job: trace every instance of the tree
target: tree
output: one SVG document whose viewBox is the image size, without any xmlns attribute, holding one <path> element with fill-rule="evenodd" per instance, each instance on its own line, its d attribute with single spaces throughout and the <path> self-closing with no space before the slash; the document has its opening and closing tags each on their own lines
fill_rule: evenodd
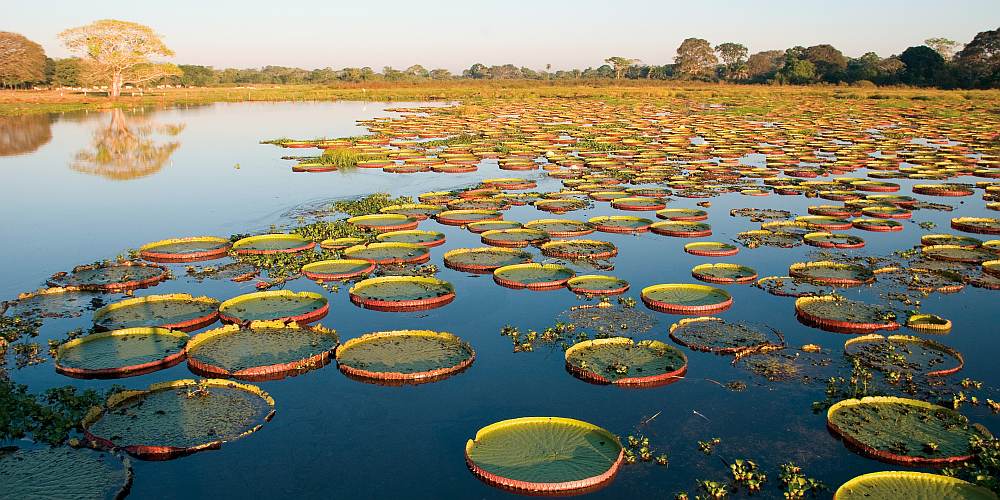
<svg viewBox="0 0 1000 500">
<path fill-rule="evenodd" d="M 906 49 L 899 57 L 905 66 L 902 78 L 903 82 L 910 85 L 921 86 L 935 85 L 945 66 L 944 58 L 928 46 L 914 46 Z"/>
<path fill-rule="evenodd" d="M 482 79 L 489 78 L 489 69 L 484 65 L 480 63 L 475 63 L 468 69 L 463 71 L 463 77 L 475 79 Z"/>
<path fill-rule="evenodd" d="M 677 50 L 677 55 L 674 59 L 679 73 L 688 77 L 695 78 L 707 78 L 712 76 L 715 66 L 719 62 L 712 47 L 707 40 L 696 38 L 689 38 L 684 40 Z"/>
<path fill-rule="evenodd" d="M 958 48 L 958 43 L 953 40 L 941 37 L 937 37 L 924 40 L 924 44 L 929 47 L 942 56 L 943 59 L 947 61 L 951 60 L 955 54 Z"/>
<path fill-rule="evenodd" d="M 783 67 L 785 60 L 785 52 L 778 50 L 771 50 L 755 53 L 749 57 L 746 64 L 748 77 L 753 80 L 762 82 L 772 78 Z"/>
<path fill-rule="evenodd" d="M 418 78 L 429 78 L 429 71 L 419 64 L 415 64 L 407 68 L 404 72 L 406 75 Z"/>
<path fill-rule="evenodd" d="M 803 50 L 801 58 L 810 62 L 814 65 L 816 76 L 828 82 L 834 83 L 843 79 L 844 75 L 844 71 L 847 67 L 848 60 L 839 50 L 828 44 L 822 44 L 809 47 Z"/>
<path fill-rule="evenodd" d="M 81 54 L 88 65 L 90 74 L 95 78 L 100 78 L 107 83 L 111 98 L 118 97 L 124 84 L 139 84 L 151 81 L 170 75 L 181 75 L 181 71 L 171 64 L 152 62 L 151 57 L 168 57 L 174 54 L 151 28 L 137 23 L 115 20 L 99 20 L 91 24 L 66 30 L 60 33 L 59 37 L 70 51 Z"/>
<path fill-rule="evenodd" d="M 734 79 L 739 80 L 746 79 L 748 75 L 748 69 L 746 63 L 748 53 L 748 49 L 742 44 L 731 42 L 727 42 L 716 46 L 715 50 L 719 55 L 725 65 L 724 72 L 724 77 L 728 79 Z"/>
<path fill-rule="evenodd" d="M 632 59 L 619 56 L 616 56 L 605 59 L 605 62 L 611 65 L 614 70 L 615 79 L 621 79 L 629 68 L 633 65 L 640 61 L 636 59 Z"/>
<path fill-rule="evenodd" d="M 212 67 L 195 65 L 180 65 L 178 66 L 182 73 L 180 77 L 180 83 L 185 86 L 205 86 L 214 82 L 215 78 L 215 73 Z"/>
<path fill-rule="evenodd" d="M 983 88 L 1000 86 L 1000 28 L 995 30 L 981 32 L 956 55 L 956 65 L 958 66 L 963 84 L 970 87 L 983 87 Z"/>
<path fill-rule="evenodd" d="M 45 75 L 46 57 L 44 51 L 40 45 L 19 34 L 10 32 L 0 32 L 0 85 L 7 86 L 15 86 L 45 81 Z"/>
<path fill-rule="evenodd" d="M 783 83 L 798 84 L 805 84 L 814 82 L 816 77 L 815 65 L 810 60 L 796 58 L 793 54 L 788 54 L 784 65 L 781 70 L 777 73 L 778 80 Z"/>
<path fill-rule="evenodd" d="M 450 71 L 446 69 L 441 68 L 437 68 L 430 71 L 429 73 L 429 77 L 434 80 L 444 80 L 451 79 L 452 75 Z"/>
</svg>

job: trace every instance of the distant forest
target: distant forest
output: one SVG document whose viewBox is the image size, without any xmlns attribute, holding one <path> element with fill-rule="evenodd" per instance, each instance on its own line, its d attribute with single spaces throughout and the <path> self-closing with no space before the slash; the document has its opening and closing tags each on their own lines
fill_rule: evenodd
<svg viewBox="0 0 1000 500">
<path fill-rule="evenodd" d="M 657 65 L 622 56 L 607 57 L 600 66 L 569 70 L 551 70 L 551 65 L 536 69 L 507 64 L 489 66 L 477 63 L 456 75 L 445 69 L 428 69 L 418 63 L 402 70 L 387 66 L 378 71 L 369 67 L 305 69 L 277 66 L 248 69 L 217 69 L 207 66 L 179 64 L 159 77 L 141 82 L 142 86 L 170 85 L 207 86 L 270 84 L 333 84 L 338 83 L 446 81 L 460 79 L 483 80 L 677 80 L 758 84 L 806 85 L 811 84 L 848 84 L 856 86 L 902 85 L 951 89 L 1000 88 L 1000 33 L 999 29 L 979 33 L 966 44 L 943 38 L 930 38 L 922 45 L 910 47 L 899 54 L 885 57 L 869 52 L 857 58 L 846 57 L 839 49 L 827 44 L 750 53 L 744 45 L 732 41 L 713 45 L 705 39 L 687 38 L 677 49 L 672 63 Z M 86 61 L 79 58 L 54 59 L 46 57 L 40 46 L 15 33 L 0 32 L 0 85 L 11 88 L 52 87 L 78 87 L 104 84 L 99 77 L 90 77 Z"/>
</svg>

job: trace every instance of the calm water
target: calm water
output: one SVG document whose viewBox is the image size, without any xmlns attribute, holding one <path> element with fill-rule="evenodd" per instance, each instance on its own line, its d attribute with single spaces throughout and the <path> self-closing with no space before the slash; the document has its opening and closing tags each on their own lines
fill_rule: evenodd
<svg viewBox="0 0 1000 500">
<path fill-rule="evenodd" d="M 771 383 L 729 363 L 730 358 L 690 351 L 687 379 L 659 389 L 629 390 L 585 384 L 566 373 L 561 349 L 541 347 L 532 353 L 512 353 L 510 341 L 497 333 L 506 324 L 539 330 L 555 322 L 559 313 L 581 302 L 566 290 L 537 292 L 511 290 L 495 285 L 489 276 L 475 276 L 446 269 L 439 258 L 446 249 L 481 245 L 477 234 L 426 220 L 420 228 L 445 232 L 448 244 L 432 249 L 432 262 L 457 289 L 457 299 L 446 307 L 418 313 L 381 313 L 361 309 L 349 303 L 346 287 L 330 297 L 332 311 L 321 323 L 338 330 L 343 340 L 371 331 L 414 328 L 450 331 L 471 342 L 479 356 L 469 371 L 443 381 L 414 387 L 384 387 L 351 381 L 332 366 L 280 381 L 259 383 L 277 402 L 277 416 L 259 432 L 215 450 L 162 463 L 136 461 L 132 498 L 234 498 L 280 496 L 363 498 L 494 498 L 510 496 L 478 481 L 465 467 L 462 448 L 480 427 L 501 419 L 533 415 L 559 415 L 587 420 L 622 435 L 632 434 L 643 419 L 659 414 L 642 429 L 658 451 L 671 455 L 670 468 L 647 464 L 625 467 L 613 485 L 590 496 L 597 498 L 669 498 L 680 489 L 695 494 L 695 479 L 727 480 L 729 473 L 722 459 L 752 458 L 766 470 L 770 483 L 757 498 L 779 497 L 777 465 L 791 459 L 833 488 L 860 473 L 894 468 L 853 454 L 825 431 L 825 413 L 813 415 L 810 402 L 823 399 L 823 384 Z M 369 170 L 315 174 L 292 174 L 282 154 L 311 154 L 257 143 L 272 137 L 338 137 L 364 133 L 355 120 L 394 115 L 384 109 L 416 103 L 242 103 L 160 111 L 80 114 L 23 119 L 0 145 L 2 229 L 6 243 L 0 247 L 0 298 L 41 287 L 47 276 L 162 238 L 205 234 L 226 236 L 291 223 L 286 213 L 301 205 L 380 192 L 407 194 L 469 186 L 484 178 L 522 176 L 539 180 L 539 190 L 557 190 L 559 183 L 535 173 L 502 172 L 494 160 L 483 161 L 477 173 L 396 175 Z M 698 258 L 681 251 L 687 239 L 595 233 L 592 237 L 613 242 L 620 250 L 612 274 L 631 282 L 633 296 L 651 283 L 694 282 L 689 270 L 696 264 L 721 260 L 750 265 L 762 276 L 786 274 L 789 263 L 807 260 L 811 248 L 746 250 L 727 259 Z M 964 353 L 967 367 L 959 374 L 996 386 L 996 292 L 969 287 L 958 295 L 932 295 L 923 301 L 923 310 L 952 319 L 956 326 L 942 341 Z M 773 296 L 749 285 L 731 285 L 736 305 L 718 317 L 772 326 L 784 332 L 789 345 L 821 344 L 838 360 L 845 336 L 802 326 L 794 317 L 793 299 Z M 735 207 L 783 208 L 802 215 L 816 201 L 799 197 L 726 195 L 711 200 L 712 241 L 727 241 L 756 224 L 728 214 Z M 174 266 L 179 277 L 135 295 L 185 292 L 224 299 L 253 290 L 253 284 L 209 280 L 198 284 L 184 277 L 183 266 Z M 55 374 L 51 362 L 11 372 L 14 379 L 38 390 L 63 384 L 105 388 L 113 382 L 72 380 Z M 880 255 L 915 245 L 926 231 L 907 221 L 904 233 L 887 234 L 851 231 L 867 239 L 866 253 Z M 137 389 L 158 381 L 193 377 L 183 363 L 168 370 L 115 382 Z M 85 316 L 45 322 L 40 342 L 90 324 Z M 934 221 L 946 233 L 951 216 L 977 214 L 980 209 L 960 208 L 954 212 L 915 211 L 914 221 Z M 650 312 L 658 322 L 646 337 L 665 340 L 668 327 L 682 317 Z M 530 207 L 514 207 L 504 218 L 525 221 L 549 216 Z M 580 220 L 619 212 L 600 202 L 595 208 L 565 215 Z M 699 453 L 696 442 L 716 437 L 723 441 L 714 457 Z M 877 302 L 876 292 L 851 288 L 845 295 Z M 719 385 L 736 379 L 749 383 L 748 391 L 732 392 Z M 997 431 L 997 419 L 978 411 L 965 412 Z M 322 291 L 317 285 L 302 279 L 288 284 L 288 289 Z M 671 207 L 693 207 L 696 200 L 677 199 Z M 129 131 L 129 144 L 117 143 L 123 126 Z M 104 160 L 117 153 L 123 159 L 112 167 Z"/>
</svg>

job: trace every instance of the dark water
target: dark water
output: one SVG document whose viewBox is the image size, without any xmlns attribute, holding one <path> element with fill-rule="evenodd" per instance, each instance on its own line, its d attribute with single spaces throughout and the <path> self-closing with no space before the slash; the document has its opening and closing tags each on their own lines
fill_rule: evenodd
<svg viewBox="0 0 1000 500">
<path fill-rule="evenodd" d="M 539 330 L 552 324 L 561 312 L 582 302 L 566 290 L 539 292 L 511 290 L 495 285 L 488 275 L 474 276 L 444 268 L 440 256 L 449 248 L 481 246 L 478 234 L 426 220 L 419 228 L 445 232 L 448 244 L 432 249 L 432 262 L 457 289 L 457 300 L 443 308 L 417 313 L 381 313 L 361 309 L 349 303 L 346 288 L 330 296 L 331 312 L 321 323 L 337 330 L 344 339 L 379 330 L 426 329 L 453 332 L 471 343 L 479 354 L 470 370 L 441 382 L 412 387 L 382 387 L 349 380 L 333 366 L 288 379 L 259 384 L 276 399 L 277 416 L 259 432 L 211 451 L 167 462 L 134 462 L 133 498 L 237 498 L 273 496 L 351 498 L 493 498 L 510 496 L 478 481 L 465 467 L 462 448 L 480 427 L 504 418 L 556 414 L 590 421 L 620 435 L 634 434 L 643 419 L 659 415 L 639 431 L 650 437 L 656 452 L 670 455 L 670 468 L 647 464 L 626 467 L 611 486 L 590 496 L 597 498 L 671 498 L 676 491 L 696 492 L 696 479 L 728 480 L 725 459 L 754 458 L 770 477 L 761 498 L 779 497 L 778 464 L 793 460 L 833 489 L 856 474 L 898 468 L 856 455 L 825 431 L 825 413 L 813 414 L 810 403 L 823 399 L 823 384 L 771 383 L 729 363 L 730 358 L 690 351 L 687 379 L 665 387 L 633 391 L 587 384 L 566 373 L 561 349 L 540 346 L 532 353 L 512 353 L 510 340 L 497 334 L 506 323 Z M 29 124 L 35 136 L 12 139 L 0 160 L 4 245 L 0 246 L 0 298 L 38 288 L 50 274 L 117 254 L 152 240 L 189 235 L 227 235 L 289 223 L 288 210 L 321 200 L 387 192 L 398 195 L 469 186 L 484 178 L 518 176 L 539 179 L 539 190 L 556 190 L 560 184 L 539 174 L 499 171 L 495 160 L 484 161 L 477 173 L 394 175 L 371 170 L 294 175 L 280 155 L 304 152 L 256 144 L 261 138 L 339 136 L 363 134 L 354 120 L 394 115 L 383 110 L 403 103 L 227 104 L 152 112 L 96 113 L 37 118 Z M 750 265 L 762 276 L 786 274 L 789 263 L 807 260 L 812 247 L 743 249 L 735 258 L 702 258 L 681 251 L 688 239 L 596 233 L 587 237 L 611 241 L 620 248 L 611 273 L 632 283 L 631 297 L 650 284 L 695 282 L 689 270 L 699 263 L 723 261 Z M 968 287 L 956 296 L 935 294 L 923 300 L 923 310 L 954 320 L 952 333 L 937 339 L 964 353 L 967 367 L 960 374 L 996 387 L 997 292 Z M 770 325 L 784 333 L 789 345 L 821 344 L 839 365 L 845 336 L 803 326 L 794 318 L 793 299 L 774 296 L 749 285 L 730 285 L 736 304 L 720 318 Z M 808 205 L 828 202 L 797 197 L 728 195 L 711 199 L 712 241 L 727 241 L 758 224 L 728 215 L 736 207 L 782 208 L 804 215 Z M 918 211 L 902 233 L 851 232 L 867 239 L 866 254 L 882 255 L 920 243 L 919 220 L 938 223 L 934 232 L 950 232 L 948 221 L 952 216 L 982 214 L 981 201 L 968 199 L 977 209 L 961 207 L 954 212 Z M 179 278 L 136 293 L 140 295 L 184 292 L 224 299 L 253 290 L 253 283 L 206 280 L 200 284 L 184 277 L 183 266 L 173 266 Z M 113 382 L 72 380 L 55 374 L 51 362 L 11 372 L 14 379 L 38 390 L 63 384 L 105 388 Z M 152 374 L 116 381 L 134 389 L 159 381 L 194 377 L 183 364 Z M 89 313 L 80 318 L 46 321 L 40 340 L 60 337 L 69 329 L 89 326 Z M 115 148 L 114 130 L 125 126 L 136 141 L 119 162 L 102 162 Z M 646 337 L 667 341 L 667 328 L 682 316 L 653 313 L 657 323 Z M 578 220 L 619 213 L 604 202 L 564 216 Z M 528 206 L 506 211 L 505 219 L 523 221 L 551 216 Z M 722 439 L 715 456 L 698 452 L 697 440 Z M 996 431 L 998 420 L 982 410 L 964 412 Z M 879 303 L 876 291 L 850 288 L 844 295 Z M 286 288 L 323 292 L 316 284 L 301 278 Z M 736 379 L 748 383 L 748 390 L 735 393 L 719 385 Z M 670 207 L 694 207 L 695 200 L 677 199 Z M 909 195 L 912 182 L 903 180 L 901 193 Z M 579 274 L 593 271 L 576 265 Z"/>
</svg>

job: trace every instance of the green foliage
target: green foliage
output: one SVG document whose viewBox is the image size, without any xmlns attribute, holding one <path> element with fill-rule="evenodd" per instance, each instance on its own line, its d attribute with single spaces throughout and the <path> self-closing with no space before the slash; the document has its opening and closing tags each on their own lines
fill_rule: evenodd
<svg viewBox="0 0 1000 500">
<path fill-rule="evenodd" d="M 103 404 L 109 394 L 119 391 L 120 387 L 112 387 L 105 395 L 90 388 L 79 393 L 75 387 L 67 386 L 49 389 L 42 394 L 29 393 L 26 386 L 7 380 L 0 380 L 0 440 L 9 440 L 30 437 L 36 441 L 52 445 L 62 444 L 73 430 L 79 431 L 79 422 L 91 407 Z"/>
<path fill-rule="evenodd" d="M 357 227 L 348 223 L 344 220 L 336 221 L 320 221 L 296 227 L 291 232 L 317 242 L 321 242 L 327 239 L 332 239 L 348 237 L 354 237 L 368 239 L 369 235 Z"/>
<path fill-rule="evenodd" d="M 387 193 L 375 193 L 356 200 L 337 201 L 331 207 L 338 212 L 353 216 L 376 214 L 383 208 L 394 205 L 413 203 L 412 197 L 407 196 L 393 197 Z"/>
</svg>

